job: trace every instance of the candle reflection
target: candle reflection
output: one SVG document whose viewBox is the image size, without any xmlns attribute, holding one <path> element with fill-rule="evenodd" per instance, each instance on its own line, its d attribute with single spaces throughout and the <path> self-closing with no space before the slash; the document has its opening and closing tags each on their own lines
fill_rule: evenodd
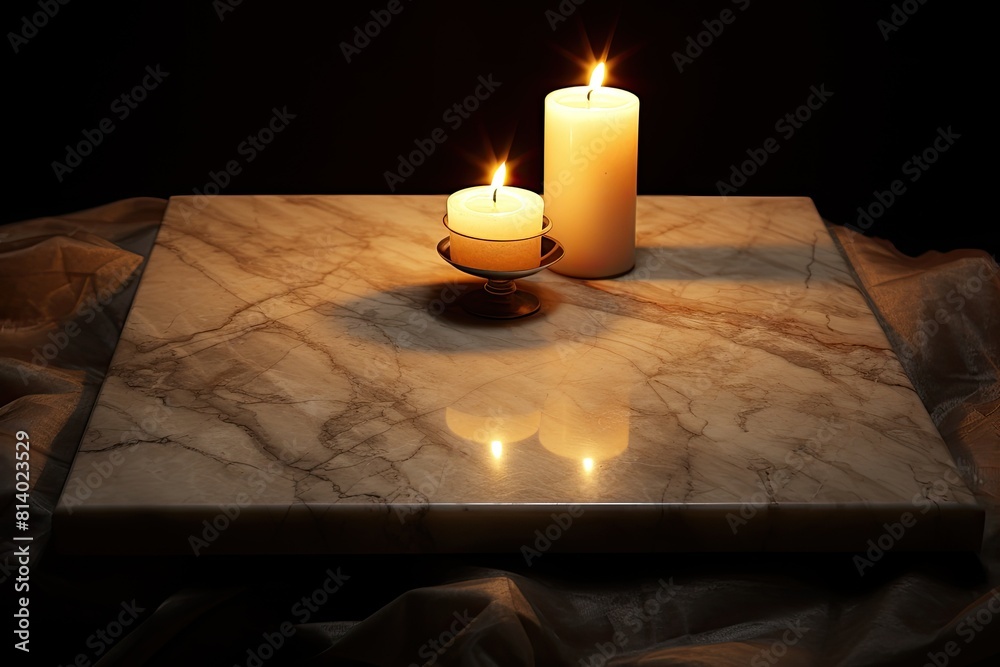
<svg viewBox="0 0 1000 667">
<path fill-rule="evenodd" d="M 483 409 L 467 412 L 454 407 L 447 407 L 445 411 L 445 421 L 450 431 L 461 438 L 478 443 L 491 445 L 491 449 L 496 446 L 492 443 L 499 442 L 502 450 L 502 442 L 512 443 L 527 439 L 537 432 L 540 419 L 540 411 L 536 411 L 515 414 L 502 407 L 494 405 Z"/>
<path fill-rule="evenodd" d="M 627 449 L 629 442 L 630 410 L 626 405 L 613 400 L 598 391 L 581 377 L 578 381 L 552 392 L 546 400 L 539 428 L 539 441 L 546 450 L 565 458 L 583 462 L 585 471 L 590 472 L 596 462 L 609 459 L 619 455 Z M 592 381 L 597 382 L 603 381 L 599 374 L 593 374 Z"/>
<path fill-rule="evenodd" d="M 560 364 L 548 368 L 550 374 L 558 374 L 558 381 L 552 383 L 544 399 L 538 437 L 541 444 L 548 451 L 582 466 L 588 477 L 600 463 L 621 455 L 629 446 L 632 414 L 631 401 L 631 387 L 645 378 L 630 366 L 620 364 L 620 356 L 606 350 L 581 346 L 577 348 L 562 347 Z M 609 377 L 615 377 L 615 388 L 609 389 Z"/>
<path fill-rule="evenodd" d="M 480 455 L 498 465 L 511 463 L 512 447 L 518 448 L 517 464 L 532 466 L 535 461 L 549 460 L 552 465 L 551 455 L 555 455 L 588 477 L 595 475 L 601 463 L 619 456 L 629 448 L 632 417 L 631 387 L 643 377 L 630 367 L 622 367 L 618 356 L 606 350 L 585 347 L 571 352 L 566 348 L 559 363 L 540 365 L 519 375 L 508 375 L 480 386 L 445 408 L 445 421 L 448 429 L 459 438 L 477 445 Z M 615 376 L 617 389 L 612 392 L 608 390 L 608 376 Z M 518 445 L 536 438 L 540 447 Z"/>
<path fill-rule="evenodd" d="M 541 417 L 535 383 L 529 379 L 507 377 L 501 382 L 485 384 L 462 397 L 452 405 L 445 408 L 445 422 L 448 429 L 458 437 L 482 447 L 478 451 L 497 466 L 502 466 L 511 453 L 510 446 L 530 438 L 537 433 Z"/>
</svg>

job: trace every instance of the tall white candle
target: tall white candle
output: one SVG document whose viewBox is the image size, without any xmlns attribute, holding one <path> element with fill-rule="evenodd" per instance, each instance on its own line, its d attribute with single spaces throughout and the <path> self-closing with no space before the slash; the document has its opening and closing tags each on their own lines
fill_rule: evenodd
<svg viewBox="0 0 1000 667">
<path fill-rule="evenodd" d="M 602 62 L 595 69 L 589 85 L 560 89 L 548 94 L 545 99 L 544 154 L 544 206 L 553 226 L 553 234 L 565 248 L 565 257 L 550 270 L 569 276 L 581 278 L 605 278 L 623 274 L 635 265 L 635 213 L 636 209 L 639 101 L 637 96 L 627 91 L 602 86 L 605 66 Z"/>
<path fill-rule="evenodd" d="M 447 199 L 448 225 L 452 232 L 450 236 L 450 255 L 453 262 L 468 267 L 485 269 L 514 270 L 537 267 L 540 262 L 544 204 L 542 197 L 533 192 L 520 188 L 503 186 L 506 165 L 501 163 L 490 186 L 475 186 L 455 192 Z M 488 241 L 504 241 L 501 243 L 492 243 Z"/>
</svg>

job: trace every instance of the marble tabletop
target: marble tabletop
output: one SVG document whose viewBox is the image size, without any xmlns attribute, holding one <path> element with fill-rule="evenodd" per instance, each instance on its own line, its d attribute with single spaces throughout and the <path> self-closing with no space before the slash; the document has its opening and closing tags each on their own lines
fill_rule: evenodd
<svg viewBox="0 0 1000 667">
<path fill-rule="evenodd" d="M 62 551 L 100 553 L 232 553 L 521 552 L 529 563 L 550 551 L 835 551 L 979 549 L 984 518 L 809 198 L 639 197 L 637 266 L 630 274 L 611 280 L 576 280 L 545 271 L 518 282 L 541 298 L 541 312 L 513 322 L 474 319 L 456 306 L 456 298 L 484 282 L 459 272 L 437 256 L 445 196 L 224 196 L 172 198 L 110 369 L 55 515 L 53 540 Z"/>
</svg>

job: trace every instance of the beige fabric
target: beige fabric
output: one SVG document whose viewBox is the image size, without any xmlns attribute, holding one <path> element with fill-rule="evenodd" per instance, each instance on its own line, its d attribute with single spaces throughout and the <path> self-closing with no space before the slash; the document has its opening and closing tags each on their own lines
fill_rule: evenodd
<svg viewBox="0 0 1000 667">
<path fill-rule="evenodd" d="M 47 536 L 50 516 L 63 485 L 137 285 L 137 271 L 150 249 L 167 203 L 163 199 L 129 199 L 77 213 L 0 226 L 0 472 L 0 504 L 11 519 L 4 526 L 13 525 L 13 474 L 5 473 L 14 469 L 14 438 L 21 429 L 30 435 L 31 507 L 32 533 L 43 544 Z M 0 533 L 5 565 L 13 547 L 8 530 Z"/>
<path fill-rule="evenodd" d="M 946 253 L 930 252 L 913 259 L 902 254 L 886 241 L 871 239 L 842 227 L 832 229 L 905 369 L 951 451 L 968 486 L 988 509 L 983 556 L 994 577 L 994 586 L 1000 582 L 1000 520 L 997 510 L 1000 500 L 1000 268 L 994 258 L 979 250 L 963 250 Z"/>
</svg>

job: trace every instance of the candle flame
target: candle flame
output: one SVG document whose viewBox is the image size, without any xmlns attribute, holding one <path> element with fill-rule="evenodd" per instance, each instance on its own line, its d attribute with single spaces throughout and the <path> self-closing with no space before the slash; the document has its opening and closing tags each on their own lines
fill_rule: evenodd
<svg viewBox="0 0 1000 667">
<path fill-rule="evenodd" d="M 494 205 L 496 205 L 498 193 L 504 182 L 506 171 L 505 162 L 499 166 L 494 175 L 491 185 L 493 192 L 492 198 Z"/>
<path fill-rule="evenodd" d="M 594 466 L 594 462 L 593 458 L 587 457 L 582 460 L 583 468 L 586 473 L 591 473 Z"/>
<path fill-rule="evenodd" d="M 605 62 L 600 62 L 594 69 L 590 78 L 589 87 L 592 89 L 601 87 L 603 84 L 605 76 Z"/>
<path fill-rule="evenodd" d="M 502 457 L 503 451 L 503 446 L 502 442 L 498 440 L 494 440 L 491 444 L 491 450 L 494 457 L 498 459 Z"/>
<path fill-rule="evenodd" d="M 504 185 L 505 178 L 506 172 L 505 161 L 497 169 L 493 177 L 491 185 L 494 189 L 498 189 Z"/>
</svg>

